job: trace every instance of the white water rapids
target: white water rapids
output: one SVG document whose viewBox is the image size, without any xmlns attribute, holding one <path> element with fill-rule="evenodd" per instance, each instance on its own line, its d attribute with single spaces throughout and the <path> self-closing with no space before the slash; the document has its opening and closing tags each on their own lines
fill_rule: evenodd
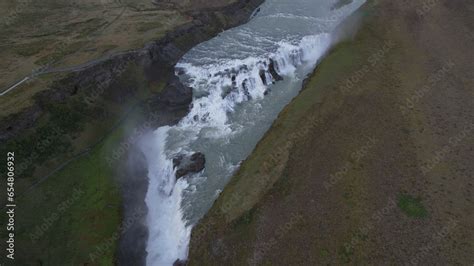
<svg viewBox="0 0 474 266">
<path fill-rule="evenodd" d="M 306 75 L 311 72 L 334 42 L 332 32 L 339 23 L 363 4 L 364 0 L 355 0 L 336 9 L 334 1 L 314 0 L 267 0 L 260 10 L 247 24 L 228 30 L 211 40 L 195 47 L 185 55 L 176 67 L 182 81 L 193 89 L 193 102 L 188 115 L 175 126 L 158 127 L 151 138 L 144 139 L 140 145 L 147 159 L 149 184 L 145 201 L 148 208 L 147 223 L 149 234 L 147 242 L 147 265 L 171 265 L 178 259 L 186 260 L 192 226 L 204 215 L 241 162 L 247 157 L 281 110 L 298 92 Z M 206 157 L 205 171 L 176 180 L 172 159 L 179 154 L 190 154 L 201 151 Z M 284 79 L 277 82 L 276 72 Z"/>
</svg>

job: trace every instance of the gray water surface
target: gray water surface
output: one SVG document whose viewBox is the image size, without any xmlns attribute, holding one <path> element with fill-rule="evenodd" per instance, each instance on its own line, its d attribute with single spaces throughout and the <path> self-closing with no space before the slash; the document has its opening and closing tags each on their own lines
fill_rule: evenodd
<svg viewBox="0 0 474 266">
<path fill-rule="evenodd" d="M 209 209 L 240 164 L 251 152 L 283 108 L 301 89 L 303 79 L 313 70 L 334 42 L 333 31 L 340 22 L 363 4 L 364 0 L 356 0 L 339 7 L 335 1 L 311 0 L 267 0 L 260 8 L 259 12 L 246 24 L 226 31 L 214 38 L 195 47 L 185 55 L 176 67 L 182 81 L 194 89 L 194 98 L 190 112 L 177 126 L 158 128 L 152 139 L 142 145 L 149 164 L 149 177 L 150 183 L 147 195 L 149 237 L 147 247 L 147 265 L 171 265 L 177 258 L 186 259 L 191 228 Z M 201 151 L 206 157 L 205 171 L 176 181 L 171 158 L 179 154 L 190 154 Z M 279 75 L 284 79 L 277 81 Z"/>
</svg>

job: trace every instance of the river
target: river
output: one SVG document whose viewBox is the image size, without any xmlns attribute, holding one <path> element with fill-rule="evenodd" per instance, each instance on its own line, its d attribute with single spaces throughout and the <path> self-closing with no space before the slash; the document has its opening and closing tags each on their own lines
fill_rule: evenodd
<svg viewBox="0 0 474 266">
<path fill-rule="evenodd" d="M 313 0 L 267 0 L 255 13 L 249 22 L 244 25 L 223 32 L 218 36 L 193 48 L 176 64 L 176 73 L 183 83 L 193 88 L 193 101 L 189 114 L 173 127 L 166 126 L 156 129 L 151 136 L 143 140 L 140 145 L 147 159 L 149 184 L 145 200 L 148 210 L 147 223 L 149 234 L 147 242 L 147 265 L 171 265 L 178 259 L 186 260 L 191 229 L 209 209 L 240 164 L 251 152 L 283 108 L 300 90 L 304 79 L 314 68 L 337 39 L 334 33 L 336 26 L 363 4 L 364 0 L 356 0 L 342 4 L 335 1 Z M 201 151 L 206 157 L 205 169 L 201 172 L 176 181 L 172 160 L 179 154 L 190 154 Z"/>
</svg>

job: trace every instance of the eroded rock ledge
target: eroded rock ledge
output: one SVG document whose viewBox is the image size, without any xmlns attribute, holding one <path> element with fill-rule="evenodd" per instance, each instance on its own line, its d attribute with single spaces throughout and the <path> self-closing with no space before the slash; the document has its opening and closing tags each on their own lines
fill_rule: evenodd
<svg viewBox="0 0 474 266">
<path fill-rule="evenodd" d="M 179 27 L 159 40 L 149 43 L 142 49 L 119 54 L 90 66 L 69 74 L 64 78 L 54 82 L 50 89 L 37 93 L 34 97 L 34 103 L 29 107 L 1 119 L 0 124 L 0 142 L 6 141 L 19 134 L 24 130 L 35 126 L 37 121 L 47 112 L 47 104 L 52 103 L 67 103 L 71 96 L 78 95 L 83 95 L 87 97 L 91 95 L 97 95 L 108 100 L 119 104 L 136 95 L 138 86 L 152 82 L 157 83 L 165 83 L 171 90 L 165 90 L 161 93 L 156 94 L 154 98 L 150 100 L 150 104 L 159 103 L 175 107 L 173 105 L 187 102 L 190 99 L 175 98 L 176 94 L 170 93 L 173 88 L 177 88 L 177 81 L 169 78 L 174 77 L 174 66 L 185 53 L 196 45 L 211 38 L 222 31 L 246 22 L 252 13 L 265 0 L 241 0 L 224 7 L 187 12 L 194 20 Z M 133 77 L 125 83 L 123 77 L 132 74 L 128 71 L 134 67 L 134 73 L 144 73 L 145 81 L 141 84 Z M 189 93 L 184 93 L 185 97 L 189 97 Z"/>
</svg>

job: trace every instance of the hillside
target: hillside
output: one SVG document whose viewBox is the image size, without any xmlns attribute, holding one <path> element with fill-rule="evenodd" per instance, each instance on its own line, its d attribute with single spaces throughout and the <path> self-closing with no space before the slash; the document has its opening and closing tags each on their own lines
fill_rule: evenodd
<svg viewBox="0 0 474 266">
<path fill-rule="evenodd" d="M 294 265 L 351 264 L 360 265 L 385 264 L 470 265 L 474 260 L 474 213 L 472 172 L 474 117 L 473 92 L 474 55 L 471 50 L 474 40 L 473 2 L 457 0 L 421 1 L 382 1 L 369 1 L 361 11 L 362 24 L 355 37 L 336 46 L 306 81 L 304 89 L 281 113 L 270 129 L 221 194 L 210 211 L 193 230 L 188 265 Z"/>
</svg>

